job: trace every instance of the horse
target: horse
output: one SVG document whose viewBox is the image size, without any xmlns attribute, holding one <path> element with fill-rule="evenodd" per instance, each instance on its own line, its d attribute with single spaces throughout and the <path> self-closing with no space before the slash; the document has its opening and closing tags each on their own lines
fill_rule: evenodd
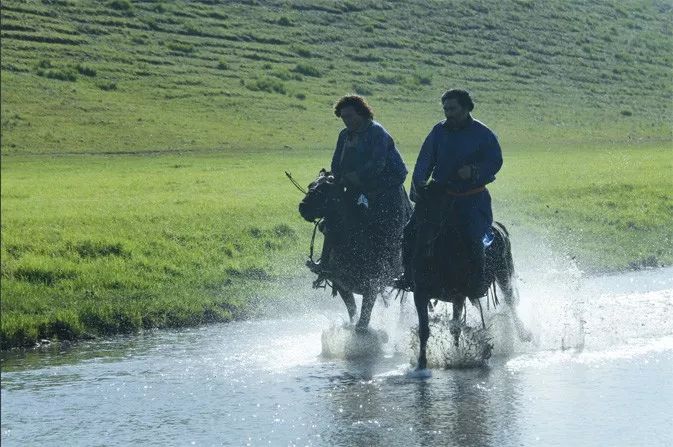
<svg viewBox="0 0 673 447">
<path fill-rule="evenodd" d="M 400 187 L 399 192 L 391 191 L 393 203 L 400 207 L 376 206 L 376 195 L 369 197 L 357 190 L 341 184 L 327 171 L 322 169 L 315 180 L 309 184 L 308 191 L 299 204 L 299 213 L 306 221 L 313 222 L 325 237 L 323 253 L 319 261 L 313 261 L 313 242 L 307 266 L 318 275 L 314 288 L 331 282 L 333 295 L 339 295 L 345 304 L 351 324 L 355 323 L 357 309 L 354 294 L 362 295 L 362 303 L 355 330 L 366 333 L 377 296 L 385 289 L 402 270 L 401 257 L 402 229 L 411 212 L 411 205 L 404 190 Z"/>
<path fill-rule="evenodd" d="M 467 260 L 466 247 L 461 242 L 461 234 L 458 224 L 450 211 L 454 199 L 438 188 L 428 188 L 416 205 L 416 236 L 412 266 L 415 283 L 413 287 L 415 305 L 419 321 L 418 334 L 421 343 L 416 371 L 427 370 L 426 347 L 430 335 L 429 322 L 429 307 L 433 299 L 452 303 L 452 317 L 449 328 L 454 340 L 454 345 L 458 346 L 461 333 L 461 324 L 467 296 L 465 292 L 465 282 L 470 266 Z M 518 295 L 515 282 L 515 272 L 509 233 L 502 223 L 494 222 L 492 226 L 493 238 L 485 249 L 484 285 L 495 288 L 496 283 L 504 295 L 504 300 L 511 310 L 510 314 L 519 338 L 524 341 L 530 341 L 531 336 L 516 313 L 515 307 L 518 301 Z M 479 299 L 470 299 L 470 301 L 482 311 Z"/>
</svg>

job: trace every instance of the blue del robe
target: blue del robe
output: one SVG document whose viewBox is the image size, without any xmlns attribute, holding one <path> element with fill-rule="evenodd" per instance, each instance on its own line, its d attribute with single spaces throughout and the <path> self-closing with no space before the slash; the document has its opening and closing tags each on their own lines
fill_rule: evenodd
<svg viewBox="0 0 673 447">
<path fill-rule="evenodd" d="M 467 125 L 459 129 L 448 129 L 444 120 L 435 125 L 425 140 L 421 148 L 412 177 L 412 201 L 416 193 L 430 178 L 454 193 L 464 193 L 474 190 L 494 181 L 496 175 L 503 163 L 501 149 L 496 136 L 486 125 L 470 117 Z M 490 236 L 493 220 L 490 195 L 487 189 L 483 191 L 455 198 L 454 211 L 459 221 L 464 222 L 466 235 L 474 240 Z M 472 176 L 468 179 L 460 179 L 457 172 L 464 165 L 472 166 Z"/>
</svg>

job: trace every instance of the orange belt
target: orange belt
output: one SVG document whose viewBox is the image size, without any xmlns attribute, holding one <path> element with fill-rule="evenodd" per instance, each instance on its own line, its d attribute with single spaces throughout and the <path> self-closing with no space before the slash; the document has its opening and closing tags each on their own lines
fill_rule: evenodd
<svg viewBox="0 0 673 447">
<path fill-rule="evenodd" d="M 456 197 L 468 196 L 476 194 L 482 192 L 486 190 L 486 186 L 482 186 L 477 188 L 469 190 L 465 192 L 460 192 L 446 191 L 449 196 Z"/>
</svg>

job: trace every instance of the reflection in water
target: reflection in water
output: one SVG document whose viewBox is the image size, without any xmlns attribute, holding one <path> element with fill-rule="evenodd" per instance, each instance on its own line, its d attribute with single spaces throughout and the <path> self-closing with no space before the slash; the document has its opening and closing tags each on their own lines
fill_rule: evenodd
<svg viewBox="0 0 673 447">
<path fill-rule="evenodd" d="M 143 346 L 143 337 L 152 337 L 151 333 L 131 337 L 120 336 L 113 339 L 81 342 L 77 344 L 63 344 L 55 343 L 33 350 L 0 351 L 0 362 L 3 372 L 8 372 L 37 369 L 48 366 L 52 367 L 78 364 L 97 359 L 110 362 L 115 362 L 128 355 L 138 355 L 143 353 L 137 351 L 138 347 Z"/>
<path fill-rule="evenodd" d="M 507 444 L 517 443 L 516 430 L 511 424 L 517 420 L 513 410 L 516 406 L 517 397 L 511 387 L 500 388 L 497 384 L 499 374 L 493 374 L 488 367 L 479 369 L 448 372 L 438 381 L 424 381 L 417 384 L 417 389 L 415 411 L 417 431 L 416 445 L 442 444 L 479 446 L 502 445 L 501 433 L 507 433 Z"/>
<path fill-rule="evenodd" d="M 434 378 L 427 380 L 407 379 L 402 368 L 393 365 L 394 358 L 379 362 L 346 362 L 347 372 L 331 379 L 331 387 L 325 396 L 327 409 L 331 423 L 322 428 L 321 437 L 329 445 L 381 446 L 402 445 L 452 445 L 489 446 L 518 444 L 517 409 L 520 405 L 516 379 L 499 366 L 497 372 L 487 368 L 451 371 L 436 371 Z M 395 373 L 375 373 L 390 367 L 396 368 Z"/>
</svg>

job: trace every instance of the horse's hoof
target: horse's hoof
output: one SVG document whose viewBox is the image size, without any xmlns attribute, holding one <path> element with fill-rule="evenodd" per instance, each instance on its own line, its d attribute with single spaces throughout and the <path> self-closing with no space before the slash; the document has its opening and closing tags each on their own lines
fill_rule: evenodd
<svg viewBox="0 0 673 447">
<path fill-rule="evenodd" d="M 355 326 L 354 330 L 356 334 L 361 335 L 365 335 L 369 333 L 370 331 L 368 327 L 369 326 L 356 325 Z"/>
<path fill-rule="evenodd" d="M 414 368 L 416 369 L 409 370 L 406 375 L 408 378 L 415 379 L 427 379 L 432 377 L 432 373 L 430 369 L 426 368 Z"/>
<path fill-rule="evenodd" d="M 389 337 L 387 333 L 385 331 L 381 330 L 376 330 L 376 333 L 380 342 L 386 344 L 384 343 L 388 343 L 389 339 Z"/>
</svg>

